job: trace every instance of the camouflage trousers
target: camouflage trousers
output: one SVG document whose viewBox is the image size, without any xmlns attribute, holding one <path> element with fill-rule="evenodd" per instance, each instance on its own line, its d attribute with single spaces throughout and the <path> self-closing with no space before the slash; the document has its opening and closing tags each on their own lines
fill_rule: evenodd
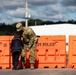
<svg viewBox="0 0 76 75">
<path fill-rule="evenodd" d="M 33 44 L 29 51 L 30 51 L 30 60 L 29 58 L 30 63 L 35 63 L 36 56 L 35 53 L 36 48 L 36 44 Z M 24 49 L 23 49 L 21 54 L 22 58 L 22 62 L 25 63 L 26 63 L 26 54 L 28 46 L 29 45 L 24 44 Z"/>
</svg>

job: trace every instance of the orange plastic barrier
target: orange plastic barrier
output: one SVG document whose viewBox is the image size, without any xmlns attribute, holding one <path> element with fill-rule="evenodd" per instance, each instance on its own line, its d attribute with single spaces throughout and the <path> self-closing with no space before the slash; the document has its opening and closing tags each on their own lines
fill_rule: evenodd
<svg viewBox="0 0 76 75">
<path fill-rule="evenodd" d="M 11 58 L 10 62 L 11 68 L 13 67 L 12 64 L 12 54 L 10 52 L 10 58 Z M 9 40 L 10 38 L 9 42 L 11 45 L 11 42 L 14 37 L 15 36 L 10 36 Z M 10 50 L 11 50 L 11 49 L 10 48 Z"/>
<path fill-rule="evenodd" d="M 9 40 L 9 36 L 0 36 L 0 68 L 4 69 L 9 68 L 10 68 L 10 56 L 9 58 L 10 54 L 10 50 L 8 49 L 10 49 Z"/>
<path fill-rule="evenodd" d="M 36 53 L 36 59 L 35 64 L 35 68 L 65 68 L 66 66 L 66 38 L 63 34 L 63 36 L 41 36 L 38 38 L 38 42 L 35 53 Z M 30 66 L 29 60 L 30 58 L 30 53 L 31 52 L 27 51 L 26 56 L 26 64 L 25 65 L 28 69 Z M 14 36 L 10 36 L 10 43 L 11 41 L 13 37 Z M 13 65 L 11 64 L 11 67 Z M 12 64 L 12 61 L 11 59 L 11 61 Z M 12 56 L 11 58 L 12 59 Z"/>
<path fill-rule="evenodd" d="M 66 38 L 63 34 L 63 36 L 41 36 L 38 38 L 38 42 L 37 47 L 35 52 L 36 54 L 35 68 L 65 68 L 66 66 Z M 12 66 L 12 57 L 10 53 L 10 45 L 11 41 L 13 38 L 13 36 L 0 36 L 0 68 L 4 69 L 9 68 L 13 67 Z M 26 60 L 27 60 L 25 65 L 27 68 L 31 66 L 30 65 L 29 61 L 30 55 L 29 51 L 27 51 L 26 56 Z M 72 55 L 75 56 L 75 54 Z"/>
<path fill-rule="evenodd" d="M 41 36 L 38 38 L 38 42 L 37 46 L 35 54 L 36 52 L 36 60 L 35 67 L 38 68 L 36 67 L 41 68 L 65 68 L 66 66 L 66 37 L 64 36 Z M 27 60 L 29 60 L 29 52 L 27 52 L 27 58 L 28 56 Z M 28 63 L 25 65 L 26 67 L 28 65 L 29 66 L 29 64 L 27 64 L 30 62 L 26 62 Z"/>
<path fill-rule="evenodd" d="M 70 34 L 69 38 L 69 42 L 68 53 L 68 68 L 76 68 L 76 59 L 75 61 L 76 55 L 76 36 L 71 36 Z"/>
</svg>

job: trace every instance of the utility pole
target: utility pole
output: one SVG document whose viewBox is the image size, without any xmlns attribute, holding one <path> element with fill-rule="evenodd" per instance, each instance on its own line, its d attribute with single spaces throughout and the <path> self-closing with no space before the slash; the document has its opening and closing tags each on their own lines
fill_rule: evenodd
<svg viewBox="0 0 76 75">
<path fill-rule="evenodd" d="M 26 1 L 26 11 L 25 15 L 26 19 L 25 22 L 25 26 L 28 27 L 28 21 L 29 17 L 28 12 L 28 3 Z"/>
</svg>

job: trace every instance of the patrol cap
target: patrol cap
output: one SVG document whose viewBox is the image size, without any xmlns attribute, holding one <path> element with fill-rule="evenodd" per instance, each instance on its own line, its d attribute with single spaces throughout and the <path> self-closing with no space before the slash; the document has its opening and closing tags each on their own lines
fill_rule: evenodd
<svg viewBox="0 0 76 75">
<path fill-rule="evenodd" d="M 17 23 L 16 26 L 17 31 L 21 31 L 23 27 L 21 23 Z"/>
</svg>

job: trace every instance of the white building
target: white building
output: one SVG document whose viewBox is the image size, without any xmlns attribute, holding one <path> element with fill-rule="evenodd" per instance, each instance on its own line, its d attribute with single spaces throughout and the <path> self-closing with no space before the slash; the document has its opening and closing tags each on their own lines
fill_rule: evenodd
<svg viewBox="0 0 76 75">
<path fill-rule="evenodd" d="M 45 25 L 35 26 L 31 26 L 31 28 L 35 31 L 36 35 L 41 35 L 39 36 L 44 35 L 65 35 L 66 37 L 66 43 L 68 43 L 70 34 L 71 35 L 74 35 L 75 37 L 76 33 L 76 25 L 74 24 L 57 24 L 53 25 Z M 68 46 L 66 46 L 66 50 L 68 51 Z"/>
</svg>

